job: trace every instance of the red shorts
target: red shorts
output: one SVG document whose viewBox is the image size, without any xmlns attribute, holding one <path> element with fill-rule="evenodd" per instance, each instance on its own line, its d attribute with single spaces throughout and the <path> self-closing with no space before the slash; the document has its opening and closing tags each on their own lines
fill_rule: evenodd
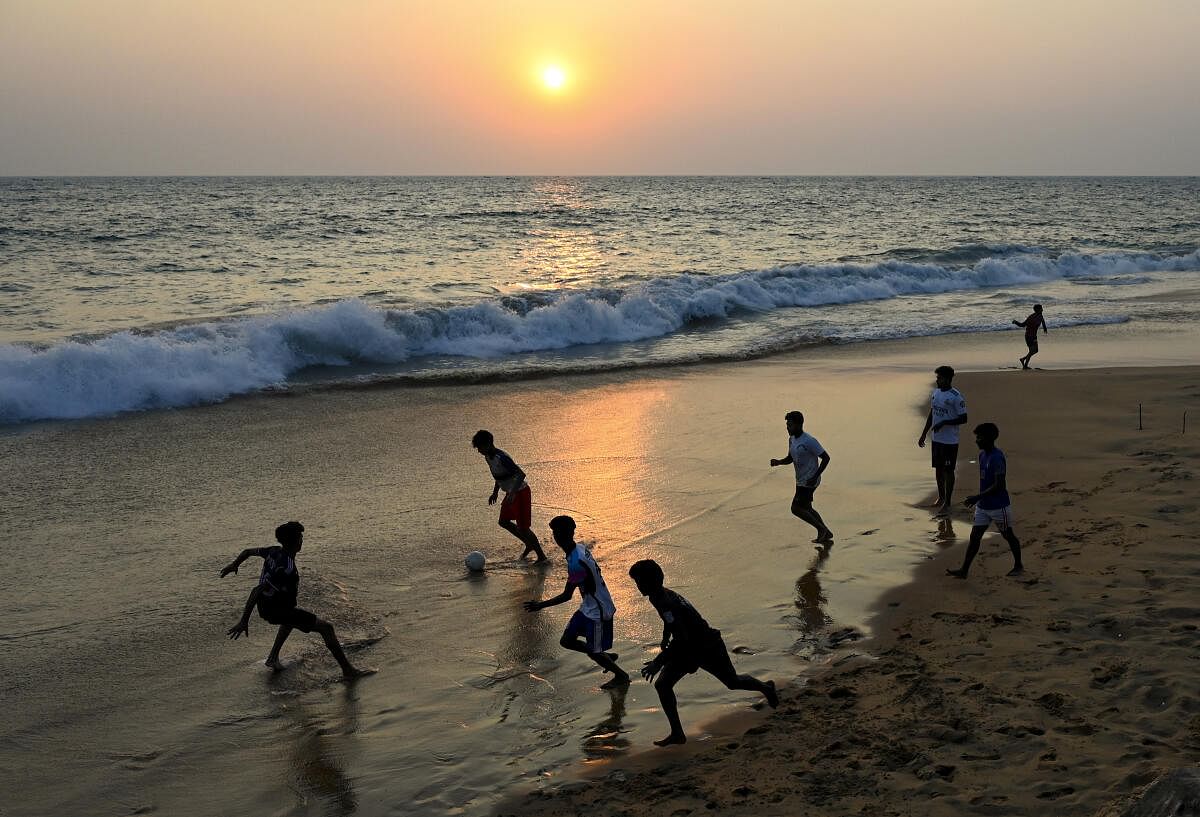
<svg viewBox="0 0 1200 817">
<path fill-rule="evenodd" d="M 501 504 L 499 517 L 500 521 L 512 520 L 520 528 L 527 529 L 531 528 L 531 491 L 528 484 L 514 494 L 506 495 Z"/>
</svg>

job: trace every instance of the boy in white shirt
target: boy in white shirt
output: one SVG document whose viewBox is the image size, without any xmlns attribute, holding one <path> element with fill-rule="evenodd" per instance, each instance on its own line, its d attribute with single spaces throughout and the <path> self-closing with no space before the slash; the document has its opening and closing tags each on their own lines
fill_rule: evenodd
<svg viewBox="0 0 1200 817">
<path fill-rule="evenodd" d="M 784 458 L 770 460 L 771 467 L 789 464 L 794 464 L 797 485 L 791 508 L 792 513 L 815 528 L 818 536 L 812 541 L 819 546 L 827 546 L 833 543 L 833 534 L 813 506 L 814 493 L 821 481 L 821 476 L 831 460 L 830 456 L 813 436 L 803 431 L 804 416 L 799 410 L 785 414 L 785 422 L 789 437 L 789 454 Z"/>
<path fill-rule="evenodd" d="M 918 446 L 924 448 L 927 437 L 932 429 L 932 465 L 935 471 L 938 494 L 936 502 L 938 516 L 949 515 L 955 482 L 955 476 L 959 439 L 959 427 L 968 421 L 965 399 L 959 391 L 951 386 L 955 372 L 952 367 L 944 365 L 935 369 L 936 386 L 931 396 L 931 408 L 922 432 L 918 440 Z"/>
</svg>

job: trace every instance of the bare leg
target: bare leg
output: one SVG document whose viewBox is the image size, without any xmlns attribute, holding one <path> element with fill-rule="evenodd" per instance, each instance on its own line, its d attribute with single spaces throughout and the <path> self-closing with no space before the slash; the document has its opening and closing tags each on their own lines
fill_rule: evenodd
<svg viewBox="0 0 1200 817">
<path fill-rule="evenodd" d="M 606 689 L 627 685 L 630 681 L 630 676 L 616 664 L 617 654 L 606 652 L 593 653 L 589 652 L 587 643 L 581 638 L 564 636 L 560 640 L 560 646 L 566 649 L 582 653 L 586 655 L 607 672 L 613 673 L 614 677 L 600 687 Z"/>
<path fill-rule="evenodd" d="M 662 739 L 653 742 L 660 747 L 675 744 L 682 744 L 686 742 L 686 736 L 682 728 L 678 713 L 676 697 L 673 690 L 676 683 L 683 677 L 684 673 L 669 665 L 660 674 L 654 685 L 659 697 L 663 711 L 669 722 L 671 730 L 670 734 Z"/>
<path fill-rule="evenodd" d="M 937 498 L 933 505 L 940 508 L 946 505 L 947 502 L 944 484 L 944 476 L 943 469 L 939 467 L 935 467 L 935 479 L 938 493 Z"/>
<path fill-rule="evenodd" d="M 811 504 L 806 505 L 801 503 L 793 502 L 791 508 L 791 513 L 817 529 L 817 536 L 813 541 L 819 544 L 824 544 L 833 540 L 833 533 L 825 524 L 819 514 Z"/>
<path fill-rule="evenodd" d="M 547 558 L 536 535 L 531 529 L 518 527 L 515 522 L 508 520 L 500 520 L 498 524 L 524 544 L 525 548 L 519 558 L 523 559 L 532 552 L 536 554 L 538 562 L 546 561 Z"/>
<path fill-rule="evenodd" d="M 963 566 L 956 570 L 947 570 L 947 574 L 962 579 L 966 579 L 971 564 L 976 556 L 980 548 L 982 538 L 987 529 L 988 525 L 973 525 L 968 547 L 964 556 Z"/>
<path fill-rule="evenodd" d="M 943 499 L 942 503 L 939 508 L 939 513 L 946 514 L 950 512 L 955 482 L 955 472 L 953 468 L 941 467 L 937 469 L 939 488 L 939 493 Z"/>
<path fill-rule="evenodd" d="M 320 634 L 330 652 L 341 667 L 344 675 L 351 678 L 367 673 L 356 668 L 349 662 L 340 643 L 337 638 L 333 625 L 326 621 L 318 619 L 314 630 Z"/>
<path fill-rule="evenodd" d="M 264 664 L 276 671 L 282 670 L 284 666 L 280 660 L 279 654 L 283 646 L 293 629 L 291 625 L 285 624 L 279 626 L 275 640 L 271 650 Z"/>
<path fill-rule="evenodd" d="M 1016 576 L 1023 573 L 1020 543 L 1011 528 L 1007 528 L 1001 531 L 1001 534 L 1009 545 L 1014 559 L 1014 565 L 1007 575 L 1010 576 Z"/>
</svg>

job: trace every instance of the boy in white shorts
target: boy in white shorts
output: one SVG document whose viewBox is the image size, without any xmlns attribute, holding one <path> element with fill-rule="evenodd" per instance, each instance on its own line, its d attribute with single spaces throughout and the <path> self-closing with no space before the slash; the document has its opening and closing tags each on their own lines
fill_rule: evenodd
<svg viewBox="0 0 1200 817">
<path fill-rule="evenodd" d="M 962 579 L 966 578 L 971 564 L 979 550 L 983 536 L 993 522 L 1009 546 L 1014 558 L 1014 566 L 1006 575 L 1015 577 L 1023 572 L 1020 544 L 1012 528 L 1010 500 L 1006 487 L 1006 460 L 1002 451 L 994 446 L 1000 432 L 995 424 L 989 422 L 981 424 L 974 429 L 976 441 L 979 447 L 980 489 L 978 494 L 966 497 L 964 505 L 975 508 L 975 515 L 969 543 L 962 566 L 956 570 L 947 570 L 947 574 Z"/>
</svg>

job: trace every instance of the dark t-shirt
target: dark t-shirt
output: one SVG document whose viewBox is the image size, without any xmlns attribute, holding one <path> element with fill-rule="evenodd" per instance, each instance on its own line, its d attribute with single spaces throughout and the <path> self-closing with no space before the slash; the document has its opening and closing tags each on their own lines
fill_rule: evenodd
<svg viewBox="0 0 1200 817">
<path fill-rule="evenodd" d="M 1043 317 L 1040 313 L 1034 312 L 1028 316 L 1023 324 L 1025 329 L 1025 337 L 1029 340 L 1036 340 L 1038 331 L 1043 321 Z"/>
<path fill-rule="evenodd" d="M 298 569 L 292 556 L 281 546 L 258 549 L 257 554 L 265 560 L 259 582 L 261 588 L 259 598 L 273 605 L 295 606 L 297 599 L 300 578 Z"/>
<path fill-rule="evenodd" d="M 719 631 L 713 629 L 691 604 L 682 595 L 665 588 L 663 594 L 657 601 L 652 599 L 652 603 L 664 622 L 670 638 L 669 643 L 664 652 L 673 658 L 695 655 L 711 644 L 714 636 L 720 637 Z"/>
<path fill-rule="evenodd" d="M 997 477 L 1006 475 L 1006 459 L 1002 451 L 996 447 L 990 451 L 980 450 L 978 459 L 980 470 L 980 492 L 984 491 L 996 482 Z M 1010 506 L 1010 499 L 1006 489 L 980 497 L 978 507 L 987 510 L 996 510 Z"/>
</svg>

